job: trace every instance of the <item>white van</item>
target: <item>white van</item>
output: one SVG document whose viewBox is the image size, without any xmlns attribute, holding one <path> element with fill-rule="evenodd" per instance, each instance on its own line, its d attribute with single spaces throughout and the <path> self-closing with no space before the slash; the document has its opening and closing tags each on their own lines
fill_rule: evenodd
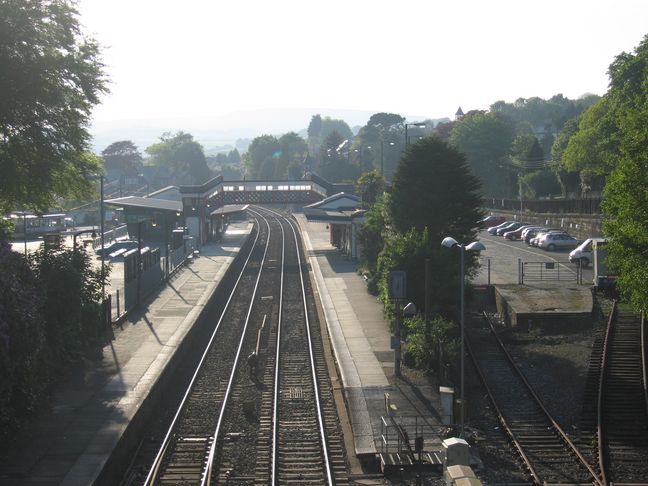
<svg viewBox="0 0 648 486">
<path fill-rule="evenodd" d="M 579 261 L 581 262 L 581 265 L 586 266 L 592 262 L 593 262 L 593 241 L 602 242 L 607 241 L 602 237 L 595 237 L 593 238 L 588 238 L 580 245 L 569 254 L 569 258 L 570 262 L 575 263 Z"/>
</svg>

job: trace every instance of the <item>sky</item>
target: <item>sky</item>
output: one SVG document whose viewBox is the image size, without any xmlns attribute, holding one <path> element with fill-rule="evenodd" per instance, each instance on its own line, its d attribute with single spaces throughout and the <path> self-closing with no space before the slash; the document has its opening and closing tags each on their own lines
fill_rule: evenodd
<svg viewBox="0 0 648 486">
<path fill-rule="evenodd" d="M 77 0 L 85 32 L 104 45 L 103 56 L 112 91 L 94 111 L 94 122 L 177 117 L 181 118 L 223 116 L 239 111 L 289 108 L 336 109 L 382 111 L 433 118 L 454 117 L 455 110 L 486 109 L 495 101 L 539 96 L 546 99 L 559 92 L 572 99 L 587 93 L 604 94 L 608 86 L 607 67 L 620 52 L 631 52 L 648 32 L 648 0 L 548 0 L 542 1 L 510 0 L 331 0 L 315 2 L 311 0 Z"/>
</svg>

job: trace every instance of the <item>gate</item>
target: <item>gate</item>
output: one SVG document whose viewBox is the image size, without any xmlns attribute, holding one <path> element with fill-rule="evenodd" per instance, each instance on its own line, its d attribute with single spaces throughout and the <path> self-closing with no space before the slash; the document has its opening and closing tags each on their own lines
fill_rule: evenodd
<svg viewBox="0 0 648 486">
<path fill-rule="evenodd" d="M 573 281 L 578 284 L 582 284 L 582 271 L 580 261 L 577 265 L 575 270 L 570 268 L 564 263 L 555 261 L 549 262 L 525 262 L 518 260 L 519 266 L 518 270 L 519 280 L 519 284 L 532 281 Z"/>
</svg>

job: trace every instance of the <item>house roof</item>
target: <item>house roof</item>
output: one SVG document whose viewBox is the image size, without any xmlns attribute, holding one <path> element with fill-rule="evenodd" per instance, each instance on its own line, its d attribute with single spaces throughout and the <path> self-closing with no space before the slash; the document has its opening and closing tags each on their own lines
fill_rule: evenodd
<svg viewBox="0 0 648 486">
<path fill-rule="evenodd" d="M 323 200 L 305 207 L 303 211 L 308 221 L 343 222 L 350 222 L 363 217 L 365 210 L 359 209 L 361 201 L 359 197 L 351 194 L 347 194 L 342 192 L 328 197 Z"/>
<path fill-rule="evenodd" d="M 307 206 L 305 207 L 311 209 L 334 210 L 342 211 L 345 210 L 356 210 L 360 205 L 361 199 L 354 195 L 341 192 L 342 193 L 335 194 L 313 204 Z"/>
</svg>

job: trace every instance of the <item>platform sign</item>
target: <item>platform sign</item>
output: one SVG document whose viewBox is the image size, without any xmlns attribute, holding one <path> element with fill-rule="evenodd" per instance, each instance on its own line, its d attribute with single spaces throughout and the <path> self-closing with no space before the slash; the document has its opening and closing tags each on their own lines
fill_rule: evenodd
<svg viewBox="0 0 648 486">
<path fill-rule="evenodd" d="M 388 281 L 389 285 L 389 298 L 392 300 L 402 300 L 406 299 L 406 275 L 405 271 L 396 270 L 389 273 L 389 277 Z"/>
</svg>

